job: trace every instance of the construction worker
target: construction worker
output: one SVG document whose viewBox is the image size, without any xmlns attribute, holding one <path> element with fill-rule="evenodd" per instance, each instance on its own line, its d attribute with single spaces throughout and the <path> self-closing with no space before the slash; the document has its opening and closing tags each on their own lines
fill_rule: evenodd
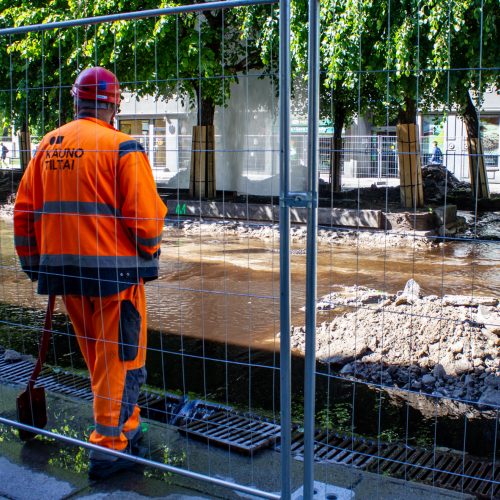
<svg viewBox="0 0 500 500">
<path fill-rule="evenodd" d="M 111 126 L 120 103 L 120 87 L 116 75 L 100 66 L 81 71 L 72 88 L 76 116 L 75 120 L 49 133 L 43 138 L 20 183 L 14 210 L 15 245 L 23 269 L 33 281 L 38 280 L 38 293 L 61 295 L 74 328 L 81 351 L 89 370 L 94 398 L 93 402 L 95 426 L 89 441 L 101 447 L 144 456 L 145 449 L 139 445 L 142 435 L 137 399 L 140 387 L 146 376 L 145 366 L 147 325 L 144 283 L 157 278 L 162 232 L 167 209 L 158 195 L 148 159 L 140 143 Z M 134 462 L 91 449 L 90 455 L 89 478 L 102 479 L 120 470 L 134 467 Z"/>
</svg>

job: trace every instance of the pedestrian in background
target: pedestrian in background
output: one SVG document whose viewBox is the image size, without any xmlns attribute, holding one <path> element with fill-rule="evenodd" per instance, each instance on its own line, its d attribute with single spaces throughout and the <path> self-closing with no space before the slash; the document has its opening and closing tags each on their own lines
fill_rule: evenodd
<svg viewBox="0 0 500 500">
<path fill-rule="evenodd" d="M 9 149 L 4 145 L 6 144 L 1 143 L 1 160 L 2 164 L 8 165 L 7 159 L 7 155 L 9 151 Z"/>
<path fill-rule="evenodd" d="M 430 163 L 433 164 L 442 165 L 443 163 L 443 155 L 441 150 L 438 146 L 438 145 L 437 141 L 433 141 L 433 149 L 431 158 Z"/>
<path fill-rule="evenodd" d="M 61 295 L 72 323 L 91 378 L 95 427 L 90 436 L 90 442 L 101 447 L 143 456 L 146 450 L 140 446 L 142 435 L 138 403 L 139 389 L 146 379 L 145 367 L 147 331 L 144 283 L 157 278 L 163 226 L 167 208 L 158 195 L 148 159 L 141 144 L 111 125 L 120 105 L 120 87 L 116 76 L 105 68 L 95 67 L 80 72 L 72 88 L 76 116 L 75 120 L 49 133 L 43 138 L 20 183 L 14 210 L 15 245 L 23 269 L 32 280 L 38 280 L 38 293 Z M 117 471 L 134 467 L 136 463 L 92 449 L 90 453 L 89 478 L 104 479 Z"/>
</svg>

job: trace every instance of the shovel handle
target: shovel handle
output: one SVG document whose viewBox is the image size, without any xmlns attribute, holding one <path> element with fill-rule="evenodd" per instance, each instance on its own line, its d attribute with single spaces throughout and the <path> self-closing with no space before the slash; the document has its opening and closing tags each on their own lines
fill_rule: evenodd
<svg viewBox="0 0 500 500">
<path fill-rule="evenodd" d="M 46 312 L 44 327 L 39 347 L 39 351 L 37 361 L 27 385 L 27 390 L 30 391 L 34 387 L 35 383 L 45 361 L 51 337 L 52 323 L 55 301 L 55 295 L 49 295 Z"/>
</svg>

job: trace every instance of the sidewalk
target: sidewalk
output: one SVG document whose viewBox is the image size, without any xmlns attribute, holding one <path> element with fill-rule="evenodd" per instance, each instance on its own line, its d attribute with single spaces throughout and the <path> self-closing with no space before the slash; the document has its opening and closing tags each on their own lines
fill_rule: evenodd
<svg viewBox="0 0 500 500">
<path fill-rule="evenodd" d="M 220 498 L 237 499 L 254 497 L 205 482 L 167 473 L 147 466 L 142 473 L 121 473 L 105 481 L 93 482 L 87 479 L 88 450 L 40 436 L 30 443 L 21 443 L 14 428 L 0 425 L 0 500 L 59 500 L 73 498 L 90 500 L 159 498 L 172 500 L 191 499 L 195 500 Z M 271 450 L 260 451 L 253 458 L 234 453 L 183 437 L 175 427 L 155 422 L 147 422 L 149 428 L 146 437 L 151 459 L 210 476 L 272 492 L 280 491 L 280 454 Z M 321 464 L 316 464 L 315 479 L 327 485 L 327 495 L 317 495 L 314 500 L 322 500 L 326 498 L 349 499 L 433 500 L 468 499 L 472 497 L 458 493 L 363 472 L 349 467 Z M 87 402 L 47 393 L 49 421 L 47 429 L 67 436 L 84 439 L 91 421 L 91 405 Z M 15 420 L 15 398 L 21 389 L 0 385 L 0 416 Z M 292 488 L 294 500 L 301 498 L 299 491 L 303 475 L 303 463 L 292 459 Z"/>
</svg>

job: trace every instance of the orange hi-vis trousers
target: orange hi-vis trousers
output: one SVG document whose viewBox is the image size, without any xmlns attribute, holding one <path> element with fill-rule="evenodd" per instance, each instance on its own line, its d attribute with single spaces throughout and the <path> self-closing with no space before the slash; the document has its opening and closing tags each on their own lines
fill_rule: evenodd
<svg viewBox="0 0 500 500">
<path fill-rule="evenodd" d="M 94 411 L 95 428 L 90 437 L 91 443 L 121 451 L 125 449 L 129 440 L 140 430 L 140 412 L 137 402 L 140 388 L 146 377 L 145 363 L 147 342 L 146 303 L 144 285 L 141 279 L 141 284 L 133 285 L 117 294 L 103 297 L 72 295 L 63 296 L 63 300 L 74 328 L 81 351 L 90 373 L 94 401 L 93 405 Z M 110 459 L 108 455 L 91 450 L 91 457 L 99 459 Z"/>
</svg>

